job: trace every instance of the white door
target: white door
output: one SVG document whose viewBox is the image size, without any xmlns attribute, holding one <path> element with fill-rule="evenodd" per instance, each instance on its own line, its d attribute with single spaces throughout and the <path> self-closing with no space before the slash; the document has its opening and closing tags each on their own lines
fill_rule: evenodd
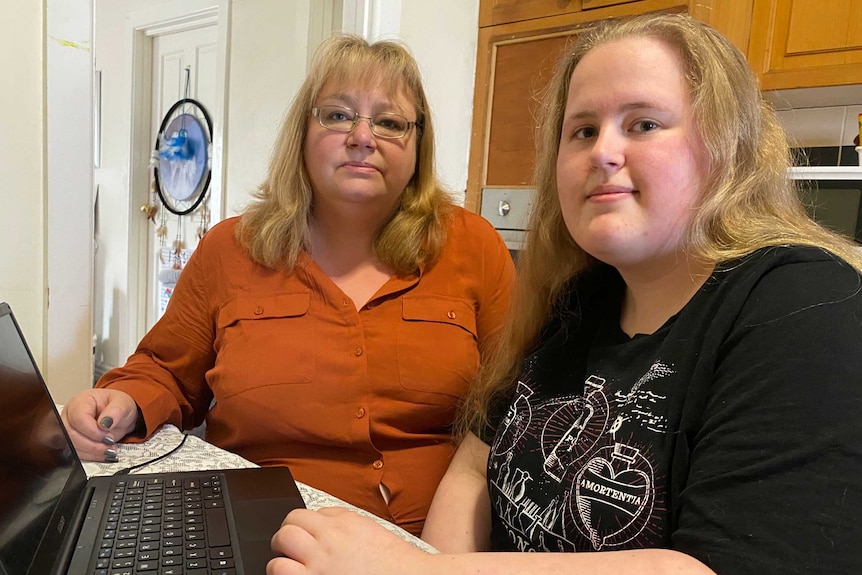
<svg viewBox="0 0 862 575">
<path fill-rule="evenodd" d="M 190 201 L 184 201 L 184 176 L 204 185 L 211 155 L 200 147 L 191 151 L 192 161 L 182 165 L 192 167 L 192 173 L 183 174 L 180 170 L 170 170 L 172 163 L 161 160 L 154 148 L 163 123 L 165 128 L 158 147 L 163 157 L 179 142 L 177 127 L 188 128 L 189 142 L 196 142 L 195 135 L 209 131 L 202 110 L 208 113 L 211 121 L 217 86 L 217 26 L 211 25 L 200 28 L 155 36 L 152 43 L 152 98 L 151 131 L 154 152 L 152 163 L 159 168 L 161 188 L 173 210 L 183 212 L 192 208 L 199 194 L 189 193 Z M 151 190 L 146 260 L 148 264 L 147 277 L 146 330 L 161 317 L 181 270 L 203 233 L 215 223 L 219 210 L 209 188 L 199 204 L 186 215 L 177 215 L 167 208 L 156 192 L 156 184 L 151 170 Z M 177 105 L 183 98 L 190 98 L 200 104 L 200 109 L 192 103 Z M 197 118 L 198 122 L 185 123 L 189 117 Z M 190 193 L 195 185 L 187 187 Z M 199 172 L 194 173 L 196 162 Z"/>
</svg>

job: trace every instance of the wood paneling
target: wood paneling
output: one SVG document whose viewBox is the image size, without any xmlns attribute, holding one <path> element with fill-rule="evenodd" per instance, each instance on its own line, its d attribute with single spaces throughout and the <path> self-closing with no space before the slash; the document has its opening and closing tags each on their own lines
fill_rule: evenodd
<svg viewBox="0 0 862 575">
<path fill-rule="evenodd" d="M 534 149 L 534 133 L 539 113 L 540 96 L 550 80 L 556 61 L 572 36 L 534 37 L 496 46 L 493 68 L 494 81 L 490 98 L 490 110 L 485 185 L 525 186 L 531 183 Z"/>
<path fill-rule="evenodd" d="M 582 0 L 582 5 L 584 10 L 586 10 L 616 5 L 623 4 L 635 1 L 636 0 Z"/>
<path fill-rule="evenodd" d="M 551 16 L 580 11 L 582 9 L 581 0 L 480 0 L 479 27 L 491 26 Z"/>
</svg>

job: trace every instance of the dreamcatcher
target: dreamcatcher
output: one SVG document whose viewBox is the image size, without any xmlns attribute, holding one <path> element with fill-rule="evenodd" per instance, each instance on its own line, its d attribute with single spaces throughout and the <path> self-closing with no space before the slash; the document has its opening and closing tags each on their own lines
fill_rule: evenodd
<svg viewBox="0 0 862 575">
<path fill-rule="evenodd" d="M 184 96 L 169 108 L 160 125 L 150 163 L 152 170 L 151 189 L 153 200 L 140 209 L 156 226 L 156 235 L 159 239 L 159 258 L 162 269 L 158 274 L 160 283 L 174 284 L 190 253 L 185 246 L 185 226 L 184 217 L 196 212 L 199 222 L 196 236 L 200 239 L 208 228 L 210 220 L 207 195 L 211 179 L 211 162 L 212 122 L 209 115 L 200 102 L 189 97 L 190 67 L 185 67 L 185 77 Z M 176 215 L 176 237 L 169 249 L 167 243 L 169 214 Z"/>
</svg>

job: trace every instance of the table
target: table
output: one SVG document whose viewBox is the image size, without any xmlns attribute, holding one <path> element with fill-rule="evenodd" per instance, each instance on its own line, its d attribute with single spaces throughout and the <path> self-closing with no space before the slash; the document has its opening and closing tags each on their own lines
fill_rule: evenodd
<svg viewBox="0 0 862 575">
<path fill-rule="evenodd" d="M 180 444 L 185 435 L 185 443 L 175 452 L 164 458 L 131 471 L 130 474 L 141 473 L 217 470 L 221 469 L 258 467 L 258 465 L 240 456 L 213 445 L 194 435 L 184 434 L 175 426 L 166 424 L 146 442 L 138 444 L 117 443 L 119 463 L 82 462 L 88 476 L 103 475 L 110 475 L 118 471 L 156 458 L 167 453 Z M 318 509 L 324 507 L 343 507 L 370 518 L 401 538 L 429 553 L 437 553 L 434 548 L 408 532 L 393 524 L 322 491 L 297 481 L 297 486 L 308 509 Z"/>
</svg>

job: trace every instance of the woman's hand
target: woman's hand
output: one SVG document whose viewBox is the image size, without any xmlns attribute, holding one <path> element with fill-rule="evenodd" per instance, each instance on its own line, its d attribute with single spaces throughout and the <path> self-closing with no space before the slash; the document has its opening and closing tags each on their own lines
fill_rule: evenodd
<svg viewBox="0 0 862 575">
<path fill-rule="evenodd" d="M 430 555 L 396 536 L 370 519 L 342 508 L 324 508 L 317 511 L 300 509 L 290 512 L 272 539 L 272 548 L 275 553 L 282 556 L 271 560 L 267 566 L 266 575 L 341 575 L 347 573 L 354 575 L 379 575 L 421 573 Z"/>
<path fill-rule="evenodd" d="M 117 462 L 117 453 L 114 444 L 136 429 L 139 423 L 138 407 L 132 397 L 123 391 L 107 389 L 89 389 L 71 398 L 61 413 L 61 418 L 80 458 L 84 460 L 94 461 Z"/>
</svg>

